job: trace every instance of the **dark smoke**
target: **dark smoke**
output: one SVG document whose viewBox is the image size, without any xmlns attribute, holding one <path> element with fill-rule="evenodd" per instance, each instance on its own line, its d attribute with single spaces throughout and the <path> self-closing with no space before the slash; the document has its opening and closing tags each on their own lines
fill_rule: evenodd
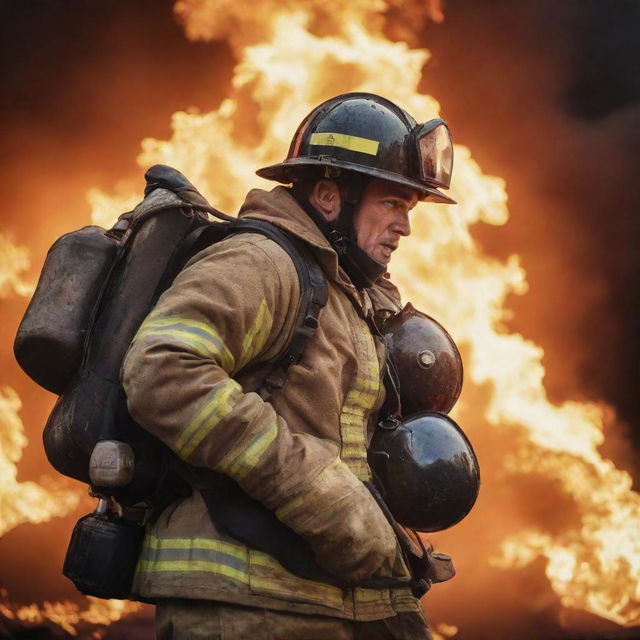
<svg viewBox="0 0 640 640">
<path fill-rule="evenodd" d="M 568 92 L 568 103 L 570 111 L 578 117 L 593 120 L 603 119 L 618 110 L 637 105 L 640 101 L 640 49 L 638 45 L 640 33 L 640 5 L 632 0 L 623 0 L 613 3 L 602 0 L 581 3 L 583 15 L 581 29 L 582 46 L 576 55 L 576 77 Z"/>
<path fill-rule="evenodd" d="M 545 347 L 546 385 L 553 399 L 604 400 L 613 405 L 637 447 L 640 443 L 640 404 L 638 393 L 640 350 L 640 216 L 640 195 L 635 185 L 640 167 L 640 6 L 634 2 L 534 0 L 530 2 L 447 0 L 444 24 L 425 27 L 421 39 L 435 55 L 425 69 L 423 88 L 441 100 L 443 114 L 450 121 L 456 140 L 469 146 L 485 171 L 507 178 L 511 219 L 507 226 L 496 229 L 478 228 L 477 235 L 488 251 L 497 255 L 520 254 L 532 288 L 526 296 L 510 301 L 516 315 L 510 326 Z M 607 451 L 630 470 L 635 465 L 620 452 Z"/>
</svg>

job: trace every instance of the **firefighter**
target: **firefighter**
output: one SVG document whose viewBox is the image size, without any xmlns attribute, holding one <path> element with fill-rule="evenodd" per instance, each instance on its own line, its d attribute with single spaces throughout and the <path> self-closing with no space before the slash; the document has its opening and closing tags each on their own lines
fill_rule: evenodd
<svg viewBox="0 0 640 640">
<path fill-rule="evenodd" d="M 270 553 L 242 542 L 216 521 L 216 512 L 205 501 L 207 487 L 194 480 L 194 493 L 171 504 L 148 526 L 133 588 L 140 597 L 155 601 L 157 638 L 267 638 L 274 639 L 430 638 L 420 605 L 407 583 L 408 572 L 394 530 L 363 482 L 372 479 L 366 451 L 384 394 L 380 379 L 386 355 L 373 321 L 395 315 L 401 308 L 398 292 L 385 275 L 390 257 L 410 231 L 410 212 L 419 200 L 454 202 L 439 189 L 449 187 L 453 151 L 446 123 L 437 119 L 421 125 L 391 101 L 369 93 L 339 95 L 314 109 L 298 128 L 285 161 L 258 171 L 258 175 L 292 186 L 250 191 L 238 215 L 270 221 L 303 243 L 321 266 L 328 285 L 328 300 L 300 362 L 291 366 L 284 386 L 266 401 L 258 394 L 264 364 L 276 356 L 291 337 L 301 294 L 296 268 L 282 246 L 259 234 L 239 234 L 203 250 L 191 260 L 143 323 L 124 361 L 122 379 L 133 418 L 172 449 L 193 471 L 214 471 L 234 481 L 248 497 L 275 513 L 278 520 L 309 546 L 321 571 L 314 577 Z"/>
</svg>

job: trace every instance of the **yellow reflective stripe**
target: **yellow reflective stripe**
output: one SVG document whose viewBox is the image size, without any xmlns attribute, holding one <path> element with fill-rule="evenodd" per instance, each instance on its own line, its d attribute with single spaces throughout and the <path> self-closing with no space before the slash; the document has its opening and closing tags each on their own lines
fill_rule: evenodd
<svg viewBox="0 0 640 640">
<path fill-rule="evenodd" d="M 242 388 L 232 378 L 218 384 L 212 393 L 210 398 L 203 407 L 187 425 L 180 435 L 175 444 L 175 451 L 184 459 L 188 458 L 207 435 L 226 417 L 231 413 L 235 405 L 242 394 Z"/>
<path fill-rule="evenodd" d="M 248 557 L 248 552 L 246 548 L 236 544 L 217 539 L 203 538 L 161 538 L 149 533 L 144 542 L 141 555 L 136 568 L 138 573 L 152 573 L 175 572 L 185 573 L 204 572 L 228 577 L 245 584 L 249 584 Z"/>
<path fill-rule="evenodd" d="M 356 391 L 351 391 L 348 397 L 348 401 L 351 406 L 350 408 L 355 411 L 371 408 L 377 397 L 377 393 L 370 391 L 366 391 L 354 390 Z"/>
<path fill-rule="evenodd" d="M 393 609 L 398 613 L 405 612 L 417 612 L 420 608 L 419 601 L 416 599 L 408 588 L 404 588 L 400 589 L 391 589 L 391 600 Z"/>
<path fill-rule="evenodd" d="M 344 436 L 347 437 L 348 442 L 353 438 L 358 438 L 362 435 L 362 421 L 357 425 L 352 427 L 350 426 L 345 427 L 343 431 Z"/>
<path fill-rule="evenodd" d="M 310 493 L 324 483 L 324 478 L 333 474 L 336 467 L 341 464 L 341 460 L 338 457 L 329 464 L 310 482 L 306 486 L 298 495 L 289 501 L 284 503 L 281 507 L 276 510 L 276 514 L 279 519 L 286 518 L 300 508 L 304 507 L 305 501 L 309 496 Z"/>
<path fill-rule="evenodd" d="M 228 577 L 238 581 L 244 584 L 249 584 L 249 574 L 218 563 L 199 560 L 167 561 L 155 561 L 139 560 L 136 571 L 148 573 L 170 572 L 191 573 L 202 572 L 211 573 Z"/>
<path fill-rule="evenodd" d="M 367 589 L 355 587 L 354 590 L 354 599 L 360 604 L 366 604 L 382 602 L 389 602 L 390 594 L 389 589 Z"/>
<path fill-rule="evenodd" d="M 318 582 L 297 577 L 289 572 L 274 558 L 261 552 L 250 550 L 250 563 L 252 567 L 256 565 L 270 570 L 273 576 L 257 575 L 251 570 L 251 586 L 263 590 L 282 595 L 297 595 L 307 600 L 313 600 L 323 604 L 329 603 L 338 607 L 343 607 L 343 594 L 340 588 Z"/>
<path fill-rule="evenodd" d="M 368 419 L 376 404 L 380 390 L 379 367 L 375 345 L 370 333 L 367 329 L 362 331 L 362 341 L 358 343 L 364 357 L 361 359 L 362 367 L 352 384 L 343 404 L 340 416 L 340 430 L 341 442 L 340 457 L 360 480 L 371 480 L 371 473 L 367 462 L 366 443 L 366 435 Z"/>
<path fill-rule="evenodd" d="M 235 448 L 221 460 L 216 466 L 216 470 L 223 472 L 237 480 L 241 480 L 259 464 L 262 456 L 269 446 L 275 439 L 277 435 L 277 427 L 275 423 L 270 423 L 266 429 L 261 429 L 248 443 L 244 434 L 239 439 Z M 240 449 L 239 454 L 234 452 Z"/>
<path fill-rule="evenodd" d="M 144 541 L 144 546 L 153 549 L 192 549 L 194 548 L 218 551 L 238 558 L 246 561 L 247 553 L 246 547 L 226 541 L 217 539 L 197 537 L 182 538 L 170 537 L 159 537 L 153 534 L 147 534 Z"/>
<path fill-rule="evenodd" d="M 374 376 L 369 372 L 361 377 L 356 378 L 352 389 L 354 392 L 371 393 L 377 393 L 379 385 L 378 378 Z M 376 371 L 378 368 L 376 365 Z"/>
<path fill-rule="evenodd" d="M 342 459 L 344 460 L 347 458 L 360 458 L 362 451 L 360 440 L 356 440 L 354 439 L 353 443 L 343 446 L 342 451 Z M 361 442 L 364 443 L 364 437 Z"/>
<path fill-rule="evenodd" d="M 297 599 L 332 605 L 341 609 L 344 605 L 342 589 L 324 583 L 297 577 L 288 571 L 273 557 L 263 552 L 248 549 L 243 546 L 222 540 L 209 538 L 178 538 L 160 537 L 149 533 L 145 539 L 141 556 L 136 568 L 138 574 L 179 573 L 205 573 L 226 577 L 251 587 L 282 596 L 288 599 Z"/>
<path fill-rule="evenodd" d="M 345 406 L 340 420 L 344 431 L 351 430 L 362 427 L 365 410 L 355 411 L 350 408 Z"/>
<path fill-rule="evenodd" d="M 242 368 L 261 352 L 266 343 L 272 327 L 273 320 L 265 299 L 260 304 L 255 320 L 242 341 L 242 355 L 238 364 L 238 370 Z"/>
<path fill-rule="evenodd" d="M 199 355 L 218 360 L 225 371 L 231 372 L 235 365 L 235 358 L 226 346 L 216 329 L 212 326 L 206 323 L 179 316 L 170 316 L 156 319 L 150 316 L 141 326 L 135 336 L 133 342 L 149 337 L 163 337 L 168 339 L 172 342 L 190 347 Z"/>
<path fill-rule="evenodd" d="M 378 152 L 379 145 L 379 141 L 369 139 L 357 136 L 338 133 L 333 133 L 328 132 L 324 133 L 315 133 L 311 135 L 310 144 L 318 146 L 334 146 L 375 156 Z"/>
<path fill-rule="evenodd" d="M 345 459 L 344 461 L 350 469 L 355 476 L 362 481 L 366 481 L 371 480 L 371 472 L 366 459 L 357 459 L 353 460 Z"/>
</svg>

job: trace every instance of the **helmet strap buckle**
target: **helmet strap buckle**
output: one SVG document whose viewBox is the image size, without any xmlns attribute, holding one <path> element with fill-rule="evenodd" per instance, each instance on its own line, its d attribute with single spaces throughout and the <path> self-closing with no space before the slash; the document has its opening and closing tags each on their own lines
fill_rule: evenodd
<svg viewBox="0 0 640 640">
<path fill-rule="evenodd" d="M 401 425 L 401 421 L 394 417 L 390 416 L 379 421 L 378 426 L 380 428 L 389 431 L 394 431 Z"/>
<path fill-rule="evenodd" d="M 334 166 L 324 165 L 323 168 L 323 177 L 326 179 L 333 179 L 337 178 L 340 174 L 340 169 Z M 320 158 L 323 159 L 322 155 Z"/>
<path fill-rule="evenodd" d="M 336 229 L 332 229 L 329 235 L 329 240 L 331 244 L 339 255 L 343 255 L 347 250 L 349 242 L 347 237 L 340 231 Z"/>
</svg>

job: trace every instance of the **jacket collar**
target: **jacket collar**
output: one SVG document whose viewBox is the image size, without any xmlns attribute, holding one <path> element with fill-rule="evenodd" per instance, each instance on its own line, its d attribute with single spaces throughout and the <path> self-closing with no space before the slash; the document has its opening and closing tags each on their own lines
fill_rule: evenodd
<svg viewBox="0 0 640 640">
<path fill-rule="evenodd" d="M 371 305 L 368 295 L 355 287 L 338 263 L 338 256 L 318 227 L 297 202 L 286 187 L 278 186 L 269 192 L 259 189 L 254 189 L 249 192 L 239 212 L 238 217 L 246 217 L 268 221 L 284 229 L 309 245 L 313 253 L 329 280 L 335 283 L 342 289 L 354 300 L 366 316 L 371 311 Z"/>
</svg>

